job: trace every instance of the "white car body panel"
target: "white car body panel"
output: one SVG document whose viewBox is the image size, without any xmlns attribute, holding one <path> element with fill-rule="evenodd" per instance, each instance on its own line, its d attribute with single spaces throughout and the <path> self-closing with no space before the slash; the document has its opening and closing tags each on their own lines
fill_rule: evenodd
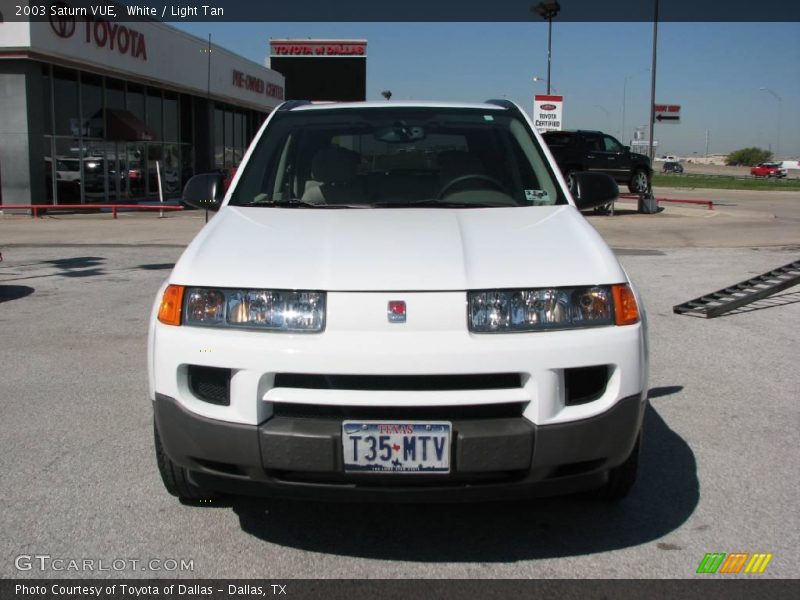
<svg viewBox="0 0 800 600">
<path fill-rule="evenodd" d="M 224 208 L 188 248 L 172 273 L 171 282 L 185 285 L 341 291 L 422 291 L 604 284 L 624 282 L 625 277 L 611 251 L 584 218 L 571 206 L 469 209 L 372 209 L 332 210 L 230 207 Z"/>
</svg>

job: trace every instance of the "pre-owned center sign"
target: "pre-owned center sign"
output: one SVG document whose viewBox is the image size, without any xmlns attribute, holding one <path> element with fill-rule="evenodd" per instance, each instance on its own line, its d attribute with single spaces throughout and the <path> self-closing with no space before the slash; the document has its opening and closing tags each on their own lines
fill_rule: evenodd
<svg viewBox="0 0 800 600">
<path fill-rule="evenodd" d="M 534 124 L 539 132 L 552 131 L 558 131 L 562 130 L 563 124 L 562 114 L 563 108 L 563 96 L 557 95 L 538 95 L 534 96 L 533 115 Z"/>
</svg>

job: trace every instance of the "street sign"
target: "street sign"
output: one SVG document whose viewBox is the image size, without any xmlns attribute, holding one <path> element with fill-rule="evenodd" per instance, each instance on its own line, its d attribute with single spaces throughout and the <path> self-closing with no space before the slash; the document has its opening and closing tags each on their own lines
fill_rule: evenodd
<svg viewBox="0 0 800 600">
<path fill-rule="evenodd" d="M 563 96 L 557 95 L 535 95 L 533 107 L 533 118 L 535 126 L 540 133 L 547 131 L 560 131 L 563 127 L 562 110 L 563 112 Z"/>
<path fill-rule="evenodd" d="M 663 123 L 680 124 L 680 113 L 681 105 L 657 104 L 654 107 L 654 121 L 658 123 Z"/>
</svg>

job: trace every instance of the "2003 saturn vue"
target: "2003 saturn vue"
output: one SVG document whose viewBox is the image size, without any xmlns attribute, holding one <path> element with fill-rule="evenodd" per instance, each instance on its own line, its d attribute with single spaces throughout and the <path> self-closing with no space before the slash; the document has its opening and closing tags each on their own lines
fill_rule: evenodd
<svg viewBox="0 0 800 600">
<path fill-rule="evenodd" d="M 158 466 L 168 492 L 185 499 L 202 499 L 221 491 L 327 499 L 458 500 L 595 490 L 608 499 L 625 497 L 635 481 L 647 387 L 646 319 L 640 297 L 610 249 L 578 211 L 614 200 L 619 191 L 611 178 L 596 173 L 578 173 L 573 197 L 532 123 L 515 104 L 503 100 L 483 103 L 285 103 L 271 114 L 249 149 L 229 189 L 223 193 L 220 175 L 197 175 L 186 185 L 184 202 L 219 211 L 188 246 L 156 297 L 149 331 L 148 364 Z"/>
</svg>

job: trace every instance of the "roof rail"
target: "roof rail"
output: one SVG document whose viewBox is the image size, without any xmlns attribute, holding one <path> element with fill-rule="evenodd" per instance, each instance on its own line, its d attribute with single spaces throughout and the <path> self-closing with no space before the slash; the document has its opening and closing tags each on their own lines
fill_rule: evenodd
<svg viewBox="0 0 800 600">
<path fill-rule="evenodd" d="M 507 99 L 489 99 L 484 103 L 495 105 L 506 109 L 510 111 L 515 115 L 520 118 L 524 121 L 525 117 L 518 105 L 511 101 Z"/>
<path fill-rule="evenodd" d="M 288 111 L 301 106 L 310 105 L 312 101 L 306 100 L 288 100 L 283 103 L 278 107 L 277 111 Z"/>
<path fill-rule="evenodd" d="M 516 105 L 511 101 L 507 99 L 490 99 L 485 101 L 486 104 L 491 104 L 502 107 L 508 109 L 515 109 Z"/>
</svg>

